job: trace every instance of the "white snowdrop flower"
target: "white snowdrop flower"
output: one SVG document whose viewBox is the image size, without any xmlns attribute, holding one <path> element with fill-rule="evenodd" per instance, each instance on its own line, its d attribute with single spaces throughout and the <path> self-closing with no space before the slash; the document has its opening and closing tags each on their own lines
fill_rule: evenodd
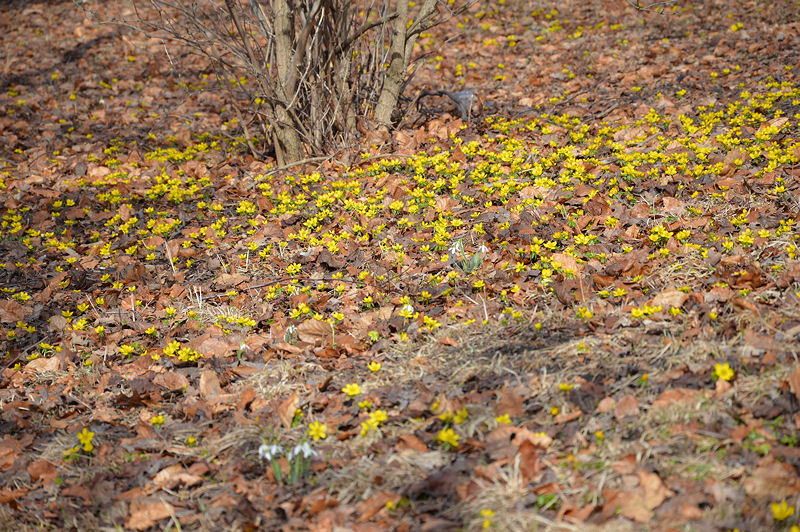
<svg viewBox="0 0 800 532">
<path fill-rule="evenodd" d="M 478 249 L 478 253 L 482 253 L 483 254 L 488 252 L 489 250 L 489 249 L 485 244 L 481 244 L 481 245 Z"/>
<path fill-rule="evenodd" d="M 296 326 L 292 325 L 289 325 L 286 330 L 287 334 L 293 335 L 297 330 Z"/>
<path fill-rule="evenodd" d="M 403 306 L 401 310 L 405 313 L 412 314 L 414 313 L 414 307 L 412 306 L 413 305 L 407 304 Z"/>
<path fill-rule="evenodd" d="M 459 239 L 458 241 L 454 241 L 451 245 L 449 250 L 451 254 L 455 254 L 459 253 L 463 251 L 463 245 L 462 243 Z"/>
<path fill-rule="evenodd" d="M 287 456 L 290 460 L 294 457 L 303 454 L 304 458 L 309 458 L 309 456 L 317 456 L 318 453 L 311 448 L 311 447 L 308 441 L 302 443 L 295 446 L 294 448 Z"/>
<path fill-rule="evenodd" d="M 281 455 L 283 451 L 282 447 L 278 445 L 271 445 L 263 444 L 259 447 L 258 452 L 259 458 L 263 460 L 265 459 L 270 461 L 277 457 Z"/>
</svg>

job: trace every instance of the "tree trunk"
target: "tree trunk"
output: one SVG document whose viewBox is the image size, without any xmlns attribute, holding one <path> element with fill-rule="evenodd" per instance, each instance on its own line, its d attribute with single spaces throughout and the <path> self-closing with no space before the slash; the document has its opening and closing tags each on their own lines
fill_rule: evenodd
<svg viewBox="0 0 800 532">
<path fill-rule="evenodd" d="M 406 40 L 409 0 L 397 0 L 397 16 L 394 20 L 392 28 L 393 32 L 391 46 L 389 53 L 389 66 L 384 77 L 382 90 L 373 116 L 379 126 L 391 126 L 391 116 L 400 95 L 400 90 L 406 74 L 407 62 L 405 53 L 406 49 Z"/>
<path fill-rule="evenodd" d="M 274 115 L 276 120 L 272 121 L 272 137 L 278 166 L 284 166 L 288 164 L 296 162 L 304 158 L 305 154 L 302 140 L 286 109 L 279 104 L 274 108 Z"/>
<path fill-rule="evenodd" d="M 391 117 L 399 99 L 401 89 L 405 80 L 414 45 L 419 33 L 430 26 L 430 18 L 435 9 L 436 0 L 426 0 L 417 14 L 417 18 L 410 27 L 408 26 L 409 10 L 409 0 L 397 0 L 397 15 L 393 23 L 393 34 L 389 57 L 390 63 L 386 73 L 377 105 L 373 116 L 378 125 L 389 127 L 391 123 Z"/>
</svg>

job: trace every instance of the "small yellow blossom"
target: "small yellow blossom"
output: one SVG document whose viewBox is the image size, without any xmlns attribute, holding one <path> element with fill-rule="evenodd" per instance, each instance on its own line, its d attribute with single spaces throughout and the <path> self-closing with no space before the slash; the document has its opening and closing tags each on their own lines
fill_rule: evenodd
<svg viewBox="0 0 800 532">
<path fill-rule="evenodd" d="M 482 524 L 482 528 L 487 529 L 491 526 L 492 522 L 490 518 L 496 513 L 490 509 L 483 509 L 479 512 L 484 519 Z"/>
<path fill-rule="evenodd" d="M 783 500 L 779 503 L 772 503 L 770 506 L 773 514 L 773 518 L 777 521 L 782 521 L 792 516 L 795 510 L 793 506 L 788 506 L 786 500 Z"/>
<path fill-rule="evenodd" d="M 92 443 L 95 433 L 91 431 L 89 431 L 85 426 L 82 431 L 77 434 L 77 438 L 78 438 L 82 447 L 85 452 L 89 453 L 93 451 L 94 447 Z"/>
<path fill-rule="evenodd" d="M 356 383 L 352 383 L 345 386 L 342 391 L 350 397 L 354 397 L 362 393 L 362 389 L 360 385 Z"/>
<path fill-rule="evenodd" d="M 327 436 L 327 425 L 321 424 L 317 421 L 313 421 L 313 422 L 309 424 L 308 435 L 312 437 L 314 441 L 321 439 L 325 439 Z"/>
<path fill-rule="evenodd" d="M 447 446 L 453 447 L 453 448 L 458 446 L 458 440 L 460 436 L 454 432 L 452 428 L 443 429 L 437 434 L 436 439 L 444 445 Z"/>
<path fill-rule="evenodd" d="M 495 421 L 499 424 L 510 424 L 513 422 L 508 414 L 502 414 L 502 415 L 495 417 Z"/>
<path fill-rule="evenodd" d="M 720 379 L 725 381 L 729 381 L 733 378 L 735 374 L 734 370 L 730 366 L 727 362 L 723 364 L 715 364 L 714 374 Z"/>
</svg>

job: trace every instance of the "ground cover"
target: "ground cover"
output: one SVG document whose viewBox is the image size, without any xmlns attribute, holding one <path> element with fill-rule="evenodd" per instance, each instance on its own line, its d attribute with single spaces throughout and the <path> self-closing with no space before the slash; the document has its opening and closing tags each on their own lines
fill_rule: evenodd
<svg viewBox="0 0 800 532">
<path fill-rule="evenodd" d="M 800 265 L 797 257 L 800 95 L 797 79 L 800 8 L 797 2 L 681 3 L 638 10 L 627 3 L 506 2 L 479 5 L 420 39 L 421 66 L 407 91 L 473 89 L 475 98 L 467 121 L 446 97 L 427 96 L 409 107 L 397 131 L 366 130 L 364 145 L 297 168 L 278 169 L 246 128 L 247 120 L 229 101 L 239 80 L 217 80 L 205 64 L 178 47 L 122 27 L 97 23 L 126 13 L 115 3 L 14 3 L 3 6 L 5 63 L 2 78 L 0 336 L 2 367 L 0 394 L 0 522 L 13 529 L 332 529 L 663 530 L 796 530 L 800 490 L 798 441 Z"/>
</svg>

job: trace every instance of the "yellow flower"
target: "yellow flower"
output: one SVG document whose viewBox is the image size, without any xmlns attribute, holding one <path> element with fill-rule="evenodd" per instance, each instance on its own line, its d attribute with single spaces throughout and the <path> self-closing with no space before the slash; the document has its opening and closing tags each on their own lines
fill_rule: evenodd
<svg viewBox="0 0 800 532">
<path fill-rule="evenodd" d="M 453 448 L 458 446 L 458 440 L 460 436 L 454 432 L 452 428 L 447 428 L 441 430 L 436 437 L 436 439 L 445 445 L 448 445 Z"/>
<path fill-rule="evenodd" d="M 364 435 L 368 434 L 370 430 L 377 430 L 379 424 L 373 419 L 371 418 L 366 421 L 360 424 L 361 428 L 360 435 L 364 436 Z"/>
<path fill-rule="evenodd" d="M 733 369 L 729 365 L 727 362 L 723 364 L 716 363 L 714 372 L 719 379 L 726 381 L 730 381 L 734 377 L 735 373 Z"/>
<path fill-rule="evenodd" d="M 494 514 L 495 512 L 490 509 L 483 509 L 479 512 L 484 519 L 482 524 L 482 528 L 487 529 L 491 526 L 492 522 L 490 519 Z"/>
<path fill-rule="evenodd" d="M 376 361 L 372 361 L 368 366 L 368 369 L 373 372 L 378 372 L 381 368 L 381 363 L 380 363 Z"/>
<path fill-rule="evenodd" d="M 62 453 L 65 458 L 69 458 L 75 454 L 79 452 L 79 445 L 74 447 L 66 450 L 62 452 Z"/>
<path fill-rule="evenodd" d="M 77 438 L 78 438 L 85 452 L 90 453 L 94 448 L 92 441 L 95 434 L 96 433 L 89 431 L 85 426 L 82 431 L 77 434 Z"/>
<path fill-rule="evenodd" d="M 772 511 L 774 519 L 777 521 L 782 521 L 793 515 L 795 510 L 793 506 L 788 506 L 786 500 L 783 500 L 779 503 L 772 503 L 770 507 Z"/>
<path fill-rule="evenodd" d="M 317 421 L 315 421 L 309 424 L 308 433 L 313 439 L 315 441 L 321 439 L 325 439 L 327 436 L 327 425 L 321 424 Z"/>
<path fill-rule="evenodd" d="M 360 385 L 356 383 L 352 383 L 345 386 L 342 391 L 350 397 L 353 397 L 357 395 L 361 394 L 362 390 Z"/>
<path fill-rule="evenodd" d="M 508 414 L 502 414 L 502 415 L 495 417 L 495 421 L 499 424 L 510 424 L 513 422 Z"/>
<path fill-rule="evenodd" d="M 388 414 L 383 410 L 377 410 L 370 414 L 370 419 L 378 424 L 385 422 L 388 418 Z"/>
</svg>

